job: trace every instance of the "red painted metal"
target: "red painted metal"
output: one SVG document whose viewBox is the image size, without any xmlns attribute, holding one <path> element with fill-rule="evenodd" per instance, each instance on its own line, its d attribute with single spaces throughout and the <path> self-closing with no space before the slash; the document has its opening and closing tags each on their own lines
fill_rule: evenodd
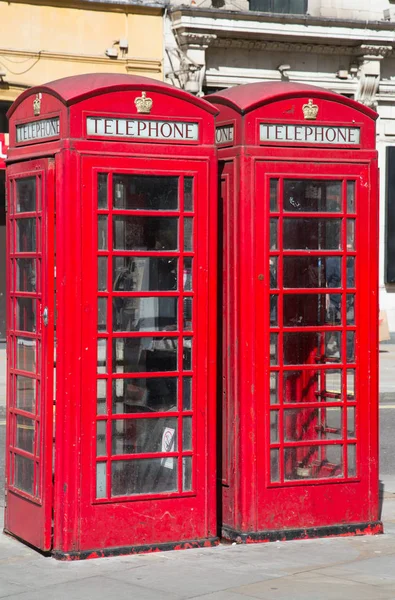
<svg viewBox="0 0 395 600">
<path fill-rule="evenodd" d="M 258 541 L 317 535 L 380 533 L 378 493 L 378 353 L 377 330 L 378 302 L 378 235 L 377 154 L 375 148 L 375 112 L 351 100 L 316 87 L 285 83 L 261 83 L 235 87 L 207 97 L 220 111 L 216 119 L 221 190 L 222 272 L 222 438 L 222 536 L 239 542 Z M 360 127 L 360 142 L 343 130 L 336 143 L 330 143 L 338 128 Z M 305 119 L 302 108 L 310 102 L 318 107 L 316 118 Z M 311 142 L 311 131 L 321 142 L 322 126 L 331 127 L 326 144 Z M 261 141 L 260 124 L 270 125 L 271 138 Z M 335 264 L 338 280 L 328 277 Z M 308 143 L 301 141 L 302 132 L 306 133 Z M 355 226 L 355 246 L 350 244 Z"/>
<path fill-rule="evenodd" d="M 56 230 L 56 431 L 54 441 L 54 488 L 47 480 L 47 493 L 53 492 L 53 525 L 52 554 L 58 558 L 76 558 L 216 543 L 216 513 L 215 396 L 216 382 L 216 197 L 217 175 L 214 116 L 216 109 L 206 102 L 167 85 L 144 78 L 118 75 L 88 75 L 73 77 L 34 88 L 22 94 L 10 109 L 9 169 L 28 170 L 28 160 L 50 157 L 55 162 Z M 173 129 L 180 136 L 175 140 L 127 138 L 120 133 L 121 119 L 135 120 L 140 131 L 149 122 L 152 131 L 169 132 L 160 122 L 185 123 L 186 137 L 182 138 L 180 125 Z M 114 135 L 108 136 L 108 122 L 102 132 L 87 129 L 87 118 L 118 119 Z M 7 513 L 21 514 L 27 500 L 17 489 L 13 508 L 8 494 Z M 17 530 L 8 520 L 7 530 L 39 547 L 44 547 L 28 538 L 26 523 Z M 144 92 L 153 105 L 140 114 L 134 101 Z M 151 270 L 158 264 L 167 265 L 167 283 L 159 273 L 155 284 Z M 37 122 L 52 119 L 60 124 L 44 126 Z M 33 114 L 33 102 L 41 104 L 39 116 Z M 168 405 L 178 385 L 178 400 Z M 37 139 L 37 132 L 47 131 L 46 139 Z M 140 393 L 141 389 L 151 400 L 149 407 Z M 176 283 L 169 284 L 170 265 Z M 163 311 L 165 326 L 155 315 Z M 45 444 L 53 440 L 48 429 Z M 125 285 L 125 270 L 131 283 Z M 191 402 L 187 393 L 192 385 Z"/>
</svg>

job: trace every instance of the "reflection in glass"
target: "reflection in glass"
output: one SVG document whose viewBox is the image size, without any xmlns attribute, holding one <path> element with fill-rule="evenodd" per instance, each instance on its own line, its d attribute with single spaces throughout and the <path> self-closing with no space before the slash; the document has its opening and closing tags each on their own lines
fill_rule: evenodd
<svg viewBox="0 0 395 600">
<path fill-rule="evenodd" d="M 341 296 L 328 294 L 287 294 L 283 296 L 283 320 L 284 326 L 291 327 L 333 325 L 339 325 L 341 322 Z"/>
<path fill-rule="evenodd" d="M 277 179 L 271 179 L 270 182 L 270 211 L 273 212 L 277 212 L 278 210 L 278 194 L 279 180 Z"/>
<path fill-rule="evenodd" d="M 278 334 L 274 333 L 275 334 L 270 334 L 270 365 L 277 365 L 278 363 Z"/>
<path fill-rule="evenodd" d="M 178 249 L 178 218 L 174 217 L 161 217 L 115 216 L 113 219 L 113 246 L 115 250 L 140 251 L 173 251 Z"/>
<path fill-rule="evenodd" d="M 325 439 L 334 440 L 338 440 L 342 438 L 342 408 L 329 408 L 324 411 L 325 423 L 323 427 L 323 431 Z"/>
<path fill-rule="evenodd" d="M 284 474 L 286 480 L 310 479 L 338 478 L 343 476 L 342 445 L 324 446 L 309 446 L 289 447 L 284 449 Z"/>
<path fill-rule="evenodd" d="M 16 290 L 19 291 L 33 292 L 36 291 L 36 260 L 28 258 L 21 258 L 16 260 L 17 269 L 16 278 Z"/>
<path fill-rule="evenodd" d="M 16 338 L 17 348 L 17 363 L 16 368 L 22 370 L 32 372 L 34 373 L 36 370 L 36 340 L 31 338 L 18 337 Z"/>
<path fill-rule="evenodd" d="M 107 380 L 103 379 L 97 379 L 97 414 L 100 415 L 107 414 L 107 409 L 106 398 L 107 394 L 106 392 L 107 384 Z"/>
<path fill-rule="evenodd" d="M 177 330 L 178 326 L 177 319 L 177 313 L 178 297 L 123 297 L 117 296 L 113 298 L 113 325 L 114 331 L 164 331 Z"/>
<path fill-rule="evenodd" d="M 354 325 L 355 323 L 355 295 L 353 294 L 347 294 L 346 299 L 346 308 L 347 312 L 346 319 L 347 325 Z"/>
<path fill-rule="evenodd" d="M 16 307 L 16 329 L 21 331 L 34 332 L 36 331 L 36 300 L 33 298 L 17 298 Z"/>
<path fill-rule="evenodd" d="M 18 375 L 14 378 L 16 389 L 16 407 L 25 411 L 35 413 L 36 397 L 36 380 L 28 377 Z"/>
<path fill-rule="evenodd" d="M 193 273 L 192 267 L 193 263 L 193 259 L 190 257 L 184 257 L 184 261 L 183 282 L 183 287 L 185 291 L 192 291 L 193 287 L 192 279 Z"/>
<path fill-rule="evenodd" d="M 185 217 L 184 220 L 184 250 L 187 251 L 192 251 L 193 249 L 193 218 L 191 217 Z"/>
<path fill-rule="evenodd" d="M 178 210 L 178 177 L 172 176 L 135 175 L 113 174 L 113 206 L 115 209 L 134 210 Z"/>
<path fill-rule="evenodd" d="M 277 404 L 279 403 L 278 392 L 278 373 L 276 372 L 271 372 L 270 375 L 270 404 Z"/>
<path fill-rule="evenodd" d="M 155 458 L 149 459 L 121 460 L 112 462 L 111 485 L 112 497 L 142 494 L 170 492 L 174 492 L 178 490 L 177 466 L 178 459 L 174 458 L 168 459 Z"/>
<path fill-rule="evenodd" d="M 177 280 L 178 258 L 166 257 L 160 258 L 152 257 L 117 256 L 113 258 L 113 291 L 169 291 L 177 289 Z"/>
<path fill-rule="evenodd" d="M 341 181 L 307 180 L 295 180 L 285 179 L 283 183 L 284 187 L 284 211 L 291 212 L 299 211 L 302 212 L 341 212 Z"/>
<path fill-rule="evenodd" d="M 107 277 L 108 261 L 107 257 L 99 256 L 98 259 L 98 291 L 106 291 L 107 289 Z"/>
<path fill-rule="evenodd" d="M 177 431 L 177 418 L 173 417 L 172 418 L 128 419 L 117 419 L 112 422 L 112 451 L 113 455 L 158 452 L 172 452 L 177 451 L 177 444 L 178 440 Z"/>
<path fill-rule="evenodd" d="M 283 377 L 283 399 L 284 403 L 296 403 L 315 402 L 319 401 L 318 395 L 319 383 L 319 373 L 317 370 L 299 370 L 285 371 Z"/>
<path fill-rule="evenodd" d="M 192 377 L 184 377 L 183 380 L 183 407 L 182 407 L 184 411 L 192 410 Z"/>
<path fill-rule="evenodd" d="M 14 484 L 16 488 L 32 495 L 34 489 L 33 485 L 34 479 L 34 464 L 33 460 L 24 457 L 19 455 L 14 455 Z"/>
<path fill-rule="evenodd" d="M 107 250 L 108 244 L 108 239 L 107 241 L 108 232 L 107 234 L 108 229 L 107 224 L 108 226 L 108 217 L 104 215 L 99 215 L 98 218 L 98 249 L 101 250 Z"/>
<path fill-rule="evenodd" d="M 97 373 L 106 373 L 107 369 L 107 343 L 106 339 L 100 338 L 97 341 Z"/>
<path fill-rule="evenodd" d="M 279 468 L 279 449 L 271 449 L 270 452 L 270 478 L 271 482 L 276 482 L 280 481 Z"/>
<path fill-rule="evenodd" d="M 190 337 L 184 337 L 183 340 L 183 369 L 184 371 L 188 371 L 192 369 L 192 338 Z"/>
<path fill-rule="evenodd" d="M 284 288 L 325 288 L 323 287 L 337 288 L 341 287 L 341 257 L 335 256 L 326 257 L 322 256 L 283 256 L 283 284 Z"/>
<path fill-rule="evenodd" d="M 193 450 L 192 449 L 192 417 L 187 416 L 189 417 L 183 417 L 183 421 L 182 442 L 182 446 L 183 451 Z"/>
<path fill-rule="evenodd" d="M 108 173 L 98 173 L 98 209 L 107 209 L 108 205 Z"/>
<path fill-rule="evenodd" d="M 272 289 L 276 289 L 277 287 L 277 270 L 278 258 L 276 257 L 270 256 L 269 259 L 270 282 L 270 288 Z"/>
<path fill-rule="evenodd" d="M 29 218 L 27 219 L 19 219 L 16 221 L 17 231 L 16 248 L 17 252 L 36 252 L 36 218 Z"/>
<path fill-rule="evenodd" d="M 177 411 L 177 378 L 173 377 L 152 377 L 150 378 L 137 378 L 115 379 L 112 383 L 112 406 L 114 414 L 132 413 Z"/>
<path fill-rule="evenodd" d="M 183 302 L 183 327 L 184 331 L 192 331 L 192 315 L 193 299 L 190 297 L 184 297 Z"/>
<path fill-rule="evenodd" d="M 96 426 L 97 431 L 96 432 L 97 437 L 96 438 L 96 456 L 104 456 L 107 454 L 106 447 L 106 427 L 107 421 L 97 421 Z"/>
<path fill-rule="evenodd" d="M 105 462 L 98 462 L 96 465 L 96 498 L 100 499 L 106 497 L 106 482 L 107 466 Z"/>
<path fill-rule="evenodd" d="M 355 220 L 353 219 L 347 219 L 347 249 L 350 250 L 354 250 L 355 248 Z"/>
<path fill-rule="evenodd" d="M 20 449 L 33 454 L 34 452 L 34 443 L 35 421 L 29 418 L 20 415 L 16 415 L 16 447 Z"/>
<path fill-rule="evenodd" d="M 325 343 L 324 345 L 323 334 L 309 331 L 303 331 L 301 332 L 285 332 L 283 338 L 283 342 L 284 364 L 313 364 L 323 362 L 340 362 L 341 358 L 341 332 L 325 332 Z"/>
<path fill-rule="evenodd" d="M 270 249 L 275 251 L 278 247 L 278 219 L 270 219 Z"/>
<path fill-rule="evenodd" d="M 343 397 L 342 388 L 342 370 L 335 370 L 329 369 L 321 372 L 320 380 L 321 382 L 321 390 L 320 395 L 322 400 L 330 402 L 341 401 Z"/>
<path fill-rule="evenodd" d="M 352 257 L 348 256 L 347 259 L 347 286 L 351 288 L 356 286 L 355 285 L 355 257 Z"/>
<path fill-rule="evenodd" d="M 347 331 L 346 335 L 347 345 L 347 362 L 355 362 L 355 332 L 353 331 Z"/>
<path fill-rule="evenodd" d="M 276 410 L 271 410 L 270 413 L 270 442 L 273 443 L 277 443 L 279 440 L 279 412 Z"/>
<path fill-rule="evenodd" d="M 302 250 L 337 250 L 341 249 L 341 219 L 301 218 L 284 218 L 283 225 L 283 247 L 287 250 L 297 249 Z"/>
<path fill-rule="evenodd" d="M 184 492 L 191 491 L 192 489 L 192 456 L 186 456 L 182 458 L 182 482 L 183 480 L 182 487 Z"/>
<path fill-rule="evenodd" d="M 17 179 L 16 182 L 16 212 L 19 213 L 32 212 L 36 210 L 36 176 Z"/>
<path fill-rule="evenodd" d="M 177 371 L 177 362 L 178 340 L 176 337 L 128 337 L 113 339 L 113 371 L 119 373 L 148 372 L 154 372 Z"/>
<path fill-rule="evenodd" d="M 271 295 L 270 296 L 270 326 L 277 326 L 278 324 L 278 296 L 273 294 Z"/>
<path fill-rule="evenodd" d="M 107 298 L 99 297 L 98 300 L 98 331 L 106 331 L 107 329 Z"/>
<path fill-rule="evenodd" d="M 347 410 L 347 436 L 350 438 L 355 438 L 356 429 L 355 428 L 355 407 L 348 407 Z"/>
<path fill-rule="evenodd" d="M 355 400 L 355 370 L 353 369 L 348 369 L 347 372 L 347 399 L 352 401 Z"/>
<path fill-rule="evenodd" d="M 347 181 L 347 212 L 351 213 L 355 213 L 355 207 L 356 209 L 355 200 L 355 181 Z"/>
<path fill-rule="evenodd" d="M 284 441 L 314 441 L 322 438 L 322 430 L 319 421 L 319 409 L 315 408 L 300 408 L 296 409 L 288 409 L 284 411 Z"/>
<path fill-rule="evenodd" d="M 348 472 L 348 476 L 351 477 L 356 477 L 357 475 L 356 460 L 356 444 L 352 444 L 347 446 L 347 450 Z"/>
<path fill-rule="evenodd" d="M 193 211 L 194 206 L 193 199 L 193 177 L 186 177 L 188 176 L 184 177 L 184 210 L 185 212 L 189 212 Z"/>
</svg>

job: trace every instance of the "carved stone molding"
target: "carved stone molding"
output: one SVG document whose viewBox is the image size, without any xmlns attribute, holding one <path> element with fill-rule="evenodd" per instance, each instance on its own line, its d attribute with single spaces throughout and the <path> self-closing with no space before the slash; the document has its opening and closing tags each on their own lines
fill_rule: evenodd
<svg viewBox="0 0 395 600">
<path fill-rule="evenodd" d="M 353 51 L 356 56 L 371 57 L 375 57 L 379 59 L 384 58 L 392 54 L 394 49 L 392 46 L 386 45 L 361 45 Z"/>
<path fill-rule="evenodd" d="M 178 39 L 181 47 L 186 46 L 190 47 L 193 46 L 197 47 L 206 48 L 210 46 L 214 43 L 217 38 L 217 34 L 210 34 L 190 32 L 178 32 Z"/>
</svg>

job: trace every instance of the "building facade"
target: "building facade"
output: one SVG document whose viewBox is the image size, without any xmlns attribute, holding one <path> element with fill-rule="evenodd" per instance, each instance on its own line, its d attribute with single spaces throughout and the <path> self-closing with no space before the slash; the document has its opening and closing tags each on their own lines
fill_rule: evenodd
<svg viewBox="0 0 395 600">
<path fill-rule="evenodd" d="M 231 86 L 260 81 L 286 81 L 314 84 L 347 96 L 375 109 L 379 115 L 377 130 L 377 143 L 380 165 L 380 308 L 387 311 L 391 331 L 395 332 L 395 244 L 390 240 L 395 237 L 395 208 L 395 155 L 392 151 L 395 140 L 395 7 L 387 0 L 379 0 L 373 4 L 367 0 L 204 0 L 179 1 L 173 0 L 165 18 L 165 80 L 199 95 L 208 94 Z"/>
</svg>

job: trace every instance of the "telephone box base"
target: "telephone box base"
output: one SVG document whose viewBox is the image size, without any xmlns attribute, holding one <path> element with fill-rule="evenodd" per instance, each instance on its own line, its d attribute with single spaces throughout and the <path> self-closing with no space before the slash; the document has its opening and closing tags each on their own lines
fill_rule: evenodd
<svg viewBox="0 0 395 600">
<path fill-rule="evenodd" d="M 210 547 L 219 545 L 220 541 L 217 537 L 203 539 L 166 543 L 126 546 L 104 549 L 64 552 L 56 550 L 52 551 L 52 557 L 58 560 L 69 561 L 92 559 L 104 557 L 112 557 L 137 554 L 150 553 L 174 550 L 184 550 L 193 548 Z"/>
<path fill-rule="evenodd" d="M 221 533 L 222 539 L 240 544 L 272 542 L 330 537 L 339 537 L 369 535 L 376 535 L 384 533 L 382 521 L 373 521 L 371 522 L 359 523 L 344 525 L 337 525 L 307 528 L 271 530 L 265 531 L 242 533 L 227 527 L 223 527 Z"/>
</svg>

